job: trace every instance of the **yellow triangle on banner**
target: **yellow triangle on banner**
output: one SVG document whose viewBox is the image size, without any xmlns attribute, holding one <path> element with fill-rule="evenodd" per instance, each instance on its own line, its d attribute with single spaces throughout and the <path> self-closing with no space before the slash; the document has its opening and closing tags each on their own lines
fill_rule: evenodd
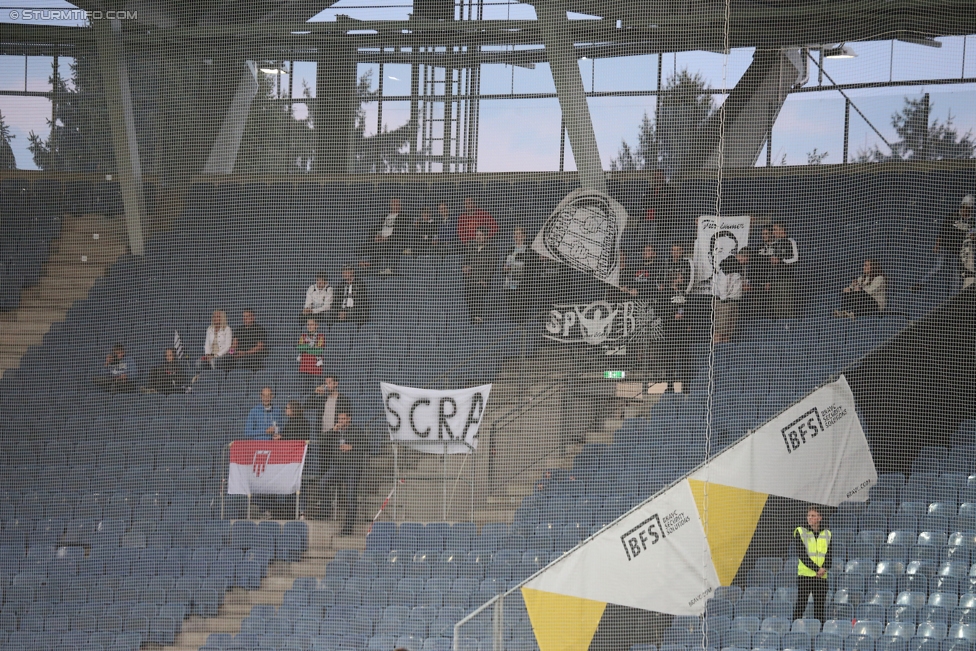
<svg viewBox="0 0 976 651">
<path fill-rule="evenodd" d="M 768 494 L 691 479 L 687 479 L 694 498 L 710 548 L 713 564 L 722 585 L 730 585 L 736 574 L 750 544 L 767 499 Z"/>
<path fill-rule="evenodd" d="M 522 587 L 522 594 L 540 651 L 587 651 L 598 627 L 607 604 L 602 602 Z"/>
</svg>

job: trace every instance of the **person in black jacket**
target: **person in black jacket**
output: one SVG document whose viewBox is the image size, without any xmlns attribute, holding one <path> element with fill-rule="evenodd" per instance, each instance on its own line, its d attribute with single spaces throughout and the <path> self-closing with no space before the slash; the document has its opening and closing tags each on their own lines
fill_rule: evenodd
<svg viewBox="0 0 976 651">
<path fill-rule="evenodd" d="M 662 342 L 665 381 L 669 383 L 674 393 L 688 393 L 688 383 L 691 373 L 691 362 L 688 350 L 691 342 L 692 324 L 692 313 L 687 308 L 687 295 L 688 279 L 679 267 L 672 270 L 661 311 L 663 321 L 662 326 L 664 338 Z"/>
<path fill-rule="evenodd" d="M 488 242 L 486 233 L 482 228 L 478 228 L 475 235 L 475 239 L 468 243 L 462 272 L 464 276 L 464 293 L 471 318 L 473 323 L 482 323 L 486 316 L 486 306 L 492 275 L 494 258 L 493 249 Z"/>
<path fill-rule="evenodd" d="M 410 233 L 412 222 L 402 213 L 402 204 L 400 198 L 391 198 L 389 212 L 378 221 L 376 229 L 365 244 L 359 250 L 364 259 L 360 262 L 361 266 L 379 269 L 378 273 L 382 275 L 388 275 L 392 274 L 400 255 L 409 245 Z"/>
<path fill-rule="evenodd" d="M 336 425 L 325 434 L 319 446 L 319 455 L 324 471 L 315 483 L 319 498 L 329 485 L 338 484 L 342 490 L 345 514 L 341 535 L 352 535 L 357 509 L 357 491 L 366 460 L 367 442 L 365 434 L 360 427 L 352 424 L 351 414 L 342 411 L 336 415 Z"/>
<path fill-rule="evenodd" d="M 146 391 L 170 394 L 185 391 L 188 383 L 187 376 L 182 364 L 177 360 L 173 349 L 167 348 L 164 352 L 164 362 L 150 370 Z"/>
<path fill-rule="evenodd" d="M 285 414 L 288 418 L 285 424 L 278 433 L 272 435 L 272 440 L 309 440 L 312 436 L 312 428 L 308 421 L 304 416 L 304 411 L 301 402 L 296 400 L 291 400 L 286 405 Z"/>
<path fill-rule="evenodd" d="M 324 434 L 334 427 L 338 413 L 342 412 L 351 413 L 351 403 L 348 397 L 339 392 L 339 383 L 337 377 L 332 373 L 326 373 L 324 377 L 324 383 L 316 387 L 313 393 L 305 402 L 303 406 L 305 411 L 312 412 L 312 423 L 318 425 L 313 429 Z"/>
<path fill-rule="evenodd" d="M 356 280 L 353 266 L 345 265 L 342 270 L 342 276 L 343 282 L 338 291 L 338 307 L 333 308 L 334 316 L 334 321 L 351 321 L 361 325 L 369 320 L 369 306 L 367 292 L 364 284 Z"/>
</svg>

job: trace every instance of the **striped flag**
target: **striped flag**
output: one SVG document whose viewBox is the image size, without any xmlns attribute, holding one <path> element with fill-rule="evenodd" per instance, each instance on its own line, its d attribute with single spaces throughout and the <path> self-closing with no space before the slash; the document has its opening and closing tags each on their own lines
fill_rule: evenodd
<svg viewBox="0 0 976 651">
<path fill-rule="evenodd" d="M 241 440 L 232 442 L 230 449 L 230 462 L 228 476 L 228 494 L 293 494 L 299 491 L 306 452 L 307 442 L 303 440 L 284 440 L 274 441 Z"/>
<path fill-rule="evenodd" d="M 178 330 L 174 330 L 174 346 L 175 352 L 177 359 L 183 359 L 185 355 L 184 347 Z"/>
</svg>

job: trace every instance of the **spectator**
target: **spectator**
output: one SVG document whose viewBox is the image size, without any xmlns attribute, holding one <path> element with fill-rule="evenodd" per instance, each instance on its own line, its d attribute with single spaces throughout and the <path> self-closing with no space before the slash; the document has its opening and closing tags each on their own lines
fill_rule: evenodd
<svg viewBox="0 0 976 651">
<path fill-rule="evenodd" d="M 842 290 L 841 303 L 841 308 L 834 311 L 834 316 L 852 318 L 874 315 L 878 315 L 884 311 L 886 304 L 886 278 L 879 263 L 874 259 L 866 259 L 863 265 L 863 275 L 855 279 L 846 287 Z"/>
<path fill-rule="evenodd" d="M 98 373 L 93 379 L 94 383 L 101 389 L 112 392 L 132 392 L 138 390 L 138 367 L 134 360 L 126 355 L 123 343 L 115 343 L 111 352 L 106 356 L 105 361 Z"/>
<path fill-rule="evenodd" d="M 146 391 L 162 393 L 167 395 L 180 392 L 185 392 L 188 383 L 186 374 L 183 368 L 183 364 L 176 358 L 175 351 L 171 348 L 167 348 L 164 352 L 164 360 L 162 364 L 151 369 Z"/>
<path fill-rule="evenodd" d="M 609 302 L 625 302 L 637 296 L 638 292 L 637 288 L 631 286 L 633 277 L 627 262 L 627 256 L 624 250 L 620 250 L 619 255 L 619 265 L 618 286 L 607 285 L 604 294 L 605 300 Z"/>
<path fill-rule="evenodd" d="M 498 225 L 492 216 L 486 211 L 478 207 L 471 196 L 464 199 L 465 211 L 459 216 L 457 230 L 459 240 L 462 246 L 466 246 L 475 239 L 477 230 L 481 229 L 484 233 L 486 241 L 491 239 L 498 232 Z"/>
<path fill-rule="evenodd" d="M 486 304 L 494 259 L 492 248 L 488 243 L 485 231 L 480 228 L 475 231 L 475 239 L 468 244 L 465 259 L 465 264 L 461 267 L 464 275 L 464 292 L 472 322 L 477 323 L 482 323 L 486 315 Z"/>
<path fill-rule="evenodd" d="M 739 318 L 742 320 L 748 320 L 756 316 L 757 306 L 755 305 L 757 284 L 753 276 L 753 260 L 755 256 L 751 247 L 744 247 L 736 253 L 735 257 L 741 268 L 742 292 L 742 297 L 739 302 Z"/>
<path fill-rule="evenodd" d="M 334 427 L 336 414 L 340 412 L 352 413 L 351 402 L 348 397 L 339 392 L 339 382 L 335 375 L 330 373 L 324 376 L 324 384 L 316 387 L 313 393 L 306 401 L 304 405 L 306 411 L 314 410 L 317 416 L 312 422 L 321 422 L 320 431 L 324 434 Z"/>
<path fill-rule="evenodd" d="M 336 422 L 333 428 L 326 433 L 321 444 L 320 457 L 324 462 L 322 466 L 325 470 L 316 482 L 317 490 L 313 489 L 313 498 L 317 496 L 321 500 L 325 488 L 332 484 L 337 483 L 342 487 L 345 506 L 344 523 L 339 535 L 352 535 L 357 509 L 357 492 L 360 479 L 366 459 L 366 437 L 361 428 L 352 424 L 351 415 L 346 411 L 341 411 L 336 414 Z"/>
<path fill-rule="evenodd" d="M 268 337 L 267 332 L 264 327 L 257 323 L 254 310 L 250 308 L 244 308 L 242 315 L 243 324 L 235 333 L 232 348 L 234 349 L 233 358 L 237 366 L 244 369 L 254 371 L 261 369 L 265 359 L 271 351 L 267 343 Z"/>
<path fill-rule="evenodd" d="M 687 283 L 682 293 L 689 294 L 695 283 L 694 265 L 692 260 L 685 255 L 686 248 L 682 243 L 676 242 L 671 245 L 671 257 L 661 268 L 656 284 L 656 289 L 668 298 L 672 295 L 672 287 L 676 274 L 680 274 Z"/>
<path fill-rule="evenodd" d="M 454 253 L 457 247 L 457 239 L 456 234 L 458 229 L 455 221 L 450 215 L 446 201 L 440 201 L 437 208 L 440 220 L 437 225 L 437 234 L 434 243 L 434 250 L 443 255 Z"/>
<path fill-rule="evenodd" d="M 770 258 L 774 252 L 772 232 L 768 227 L 761 230 L 761 242 L 757 248 L 757 254 L 753 262 L 755 266 L 753 278 L 760 284 L 765 284 L 771 267 Z"/>
<path fill-rule="evenodd" d="M 347 265 L 342 268 L 343 285 L 340 290 L 340 303 L 335 317 L 335 321 L 351 321 L 360 325 L 369 320 L 369 311 L 368 300 L 365 286 L 355 278 L 355 272 L 352 266 Z"/>
<path fill-rule="evenodd" d="M 261 404 L 255 406 L 249 413 L 246 421 L 245 430 L 246 438 L 257 440 L 270 440 L 275 434 L 280 433 L 280 428 L 285 422 L 281 410 L 273 404 L 274 398 L 274 391 L 269 387 L 264 387 L 261 391 Z"/>
<path fill-rule="evenodd" d="M 426 206 L 422 208 L 420 216 L 414 223 L 414 234 L 412 248 L 414 253 L 421 255 L 426 255 L 432 253 L 438 233 L 438 226 L 433 217 L 430 208 Z"/>
<path fill-rule="evenodd" d="M 974 258 L 974 249 L 976 249 L 976 228 L 969 230 L 960 252 L 960 262 L 962 282 L 962 289 L 968 288 L 976 281 L 976 266 Z"/>
<path fill-rule="evenodd" d="M 642 301 L 651 301 L 656 299 L 659 293 L 655 285 L 655 281 L 660 275 L 661 266 L 657 259 L 656 251 L 652 244 L 646 244 L 643 248 L 641 256 L 632 273 L 628 286 L 637 293 L 631 294 Z"/>
<path fill-rule="evenodd" d="M 921 281 L 910 287 L 913 292 L 918 291 L 936 276 L 942 273 L 949 273 L 949 292 L 955 294 L 960 288 L 960 282 L 963 277 L 960 254 L 968 232 L 974 228 L 973 213 L 975 200 L 973 195 L 966 194 L 962 199 L 956 215 L 951 215 L 944 218 L 933 249 L 936 255 L 936 261 L 934 265 Z"/>
<path fill-rule="evenodd" d="M 391 198 L 389 213 L 380 220 L 370 242 L 364 247 L 363 252 L 367 258 L 360 263 L 364 267 L 372 266 L 382 268 L 379 273 L 383 275 L 392 275 L 396 258 L 406 246 L 407 234 L 410 222 L 406 219 L 401 219 L 402 204 L 399 198 Z"/>
<path fill-rule="evenodd" d="M 299 353 L 299 373 L 314 376 L 320 376 L 322 372 L 323 361 L 322 356 L 325 344 L 325 335 L 318 331 L 318 322 L 310 317 L 306 324 L 306 332 L 300 335 L 297 346 Z"/>
<path fill-rule="evenodd" d="M 687 393 L 687 384 L 690 374 L 690 361 L 688 351 L 690 345 L 692 328 L 690 311 L 686 310 L 688 280 L 685 276 L 686 271 L 679 267 L 674 267 L 667 287 L 666 300 L 663 310 L 663 359 L 665 367 L 665 381 L 669 383 L 674 393 Z"/>
<path fill-rule="evenodd" d="M 328 281 L 326 272 L 321 271 L 316 274 L 316 281 L 307 289 L 305 303 L 302 312 L 302 319 L 305 320 L 311 318 L 319 322 L 323 322 L 328 318 L 332 304 L 334 292 Z"/>
<path fill-rule="evenodd" d="M 225 311 L 217 309 L 213 312 L 211 325 L 207 329 L 205 344 L 204 356 L 198 360 L 196 364 L 198 371 L 208 365 L 213 369 L 228 370 L 233 367 L 233 359 L 229 354 L 232 349 L 233 341 L 233 333 L 227 322 L 227 317 Z"/>
<path fill-rule="evenodd" d="M 526 317 L 528 312 L 528 278 L 530 270 L 529 266 L 533 259 L 534 252 L 526 246 L 525 230 L 520 226 L 516 226 L 513 232 L 513 245 L 506 256 L 502 269 L 505 274 L 504 287 L 507 307 L 510 320 L 521 323 Z"/>
<path fill-rule="evenodd" d="M 308 421 L 304 416 L 304 411 L 301 402 L 296 400 L 291 400 L 286 403 L 285 414 L 287 420 L 279 432 L 272 434 L 272 440 L 310 440 L 312 436 L 312 428 Z"/>
<path fill-rule="evenodd" d="M 781 223 L 774 223 L 772 227 L 772 235 L 769 277 L 764 287 L 767 297 L 770 314 L 773 318 L 791 318 L 795 316 L 795 271 L 798 260 L 798 248 L 796 242 L 787 236 L 785 226 Z"/>
<path fill-rule="evenodd" d="M 729 343 L 736 330 L 739 314 L 739 302 L 742 297 L 744 268 L 736 254 L 727 257 L 719 263 L 713 274 L 711 285 L 713 300 L 713 344 Z"/>
</svg>

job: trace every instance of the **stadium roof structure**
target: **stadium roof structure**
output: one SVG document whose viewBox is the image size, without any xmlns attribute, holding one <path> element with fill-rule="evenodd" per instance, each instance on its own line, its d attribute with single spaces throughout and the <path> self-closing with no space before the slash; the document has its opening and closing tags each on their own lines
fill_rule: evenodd
<svg viewBox="0 0 976 651">
<path fill-rule="evenodd" d="M 596 20 L 570 20 L 569 30 L 578 55 L 596 58 L 695 50 L 720 51 L 728 48 L 753 47 L 764 49 L 894 39 L 935 46 L 938 37 L 976 33 L 976 0 L 730 0 L 727 7 L 724 0 L 568 0 L 551 4 L 563 10 L 594 16 Z M 125 37 L 130 44 L 170 41 L 198 49 L 237 49 L 245 57 L 277 59 L 318 58 L 339 40 L 360 50 L 357 58 L 364 61 L 422 62 L 435 65 L 449 53 L 402 51 L 407 48 L 442 46 L 469 48 L 465 53 L 449 52 L 452 65 L 470 65 L 480 62 L 536 63 L 547 60 L 539 20 L 435 20 L 427 19 L 358 21 L 340 15 L 336 21 L 308 21 L 332 5 L 309 0 L 246 2 L 223 0 L 197 3 L 77 1 L 76 6 L 90 12 L 123 10 L 138 13 L 138 21 L 126 21 Z M 3 54 L 48 53 L 90 43 L 90 31 L 78 28 L 7 22 L 0 40 Z M 478 51 L 479 46 L 524 48 L 513 51 Z M 373 48 L 396 48 L 400 51 L 378 52 Z"/>
</svg>

